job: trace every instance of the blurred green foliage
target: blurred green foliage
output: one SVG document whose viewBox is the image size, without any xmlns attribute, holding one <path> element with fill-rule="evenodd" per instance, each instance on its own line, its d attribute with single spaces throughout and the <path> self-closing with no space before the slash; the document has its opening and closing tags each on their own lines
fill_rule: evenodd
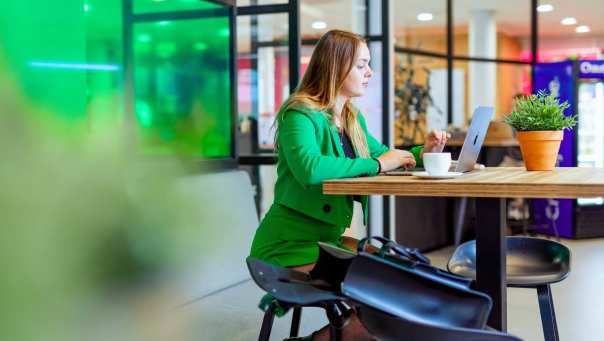
<svg viewBox="0 0 604 341">
<path fill-rule="evenodd" d="M 94 314 L 95 310 L 110 309 L 105 300 L 121 293 L 152 286 L 163 272 L 185 268 L 198 257 L 191 248 L 182 248 L 183 241 L 197 240 L 212 232 L 199 225 L 196 229 L 185 229 L 199 214 L 200 204 L 189 201 L 174 190 L 174 181 L 188 172 L 175 159 L 166 158 L 159 162 L 144 162 L 124 144 L 124 139 L 116 138 L 114 130 L 99 129 L 93 134 L 75 130 L 71 126 L 31 105 L 16 90 L 1 65 L 0 70 L 0 160 L 0 223 L 0 266 L 2 273 L 0 284 L 0 299 L 3 303 L 0 324 L 4 340 L 81 340 L 90 319 L 103 319 L 107 314 Z M 114 337 L 126 335 L 116 330 Z M 179 303 L 175 298 L 171 305 Z"/>
</svg>

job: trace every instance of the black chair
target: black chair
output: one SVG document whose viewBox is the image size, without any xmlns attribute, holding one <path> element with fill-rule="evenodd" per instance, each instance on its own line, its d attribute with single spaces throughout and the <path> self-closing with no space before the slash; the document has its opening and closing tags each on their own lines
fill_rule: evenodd
<svg viewBox="0 0 604 341">
<path fill-rule="evenodd" d="M 247 264 L 251 275 L 256 284 L 274 298 L 265 312 L 258 341 L 268 341 L 270 336 L 276 309 L 294 309 L 290 331 L 290 337 L 298 336 L 302 307 L 318 307 L 324 309 L 330 324 L 331 339 L 336 341 L 341 339 L 341 330 L 350 312 L 348 308 L 341 302 L 345 299 L 337 292 L 332 290 L 332 286 L 326 280 L 313 279 L 309 274 L 268 264 L 257 259 L 247 258 Z"/>
<path fill-rule="evenodd" d="M 537 289 L 539 305 L 545 340 L 559 340 L 552 295 L 550 285 L 561 281 L 567 277 L 570 271 L 570 250 L 562 244 L 549 240 L 527 237 L 506 237 L 507 251 L 506 261 L 507 287 L 533 288 Z M 476 275 L 476 241 L 469 241 L 459 246 L 451 257 L 447 265 L 449 271 L 456 274 L 475 279 Z"/>
</svg>

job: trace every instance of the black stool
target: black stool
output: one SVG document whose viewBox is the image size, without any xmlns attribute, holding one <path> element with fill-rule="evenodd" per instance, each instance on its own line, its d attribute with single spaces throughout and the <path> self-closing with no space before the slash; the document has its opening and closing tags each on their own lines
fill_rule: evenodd
<svg viewBox="0 0 604 341">
<path fill-rule="evenodd" d="M 507 287 L 535 288 L 537 292 L 545 340 L 559 340 L 552 295 L 550 285 L 561 281 L 567 277 L 570 271 L 570 250 L 565 246 L 554 241 L 528 237 L 506 237 L 507 251 L 506 261 Z M 469 241 L 459 246 L 451 257 L 447 265 L 449 271 L 456 274 L 475 279 L 476 275 L 476 241 Z"/>
<path fill-rule="evenodd" d="M 265 312 L 258 341 L 268 341 L 270 336 L 276 309 L 294 309 L 290 331 L 290 337 L 298 336 L 302 307 L 318 307 L 325 310 L 330 324 L 331 340 L 338 341 L 341 337 L 341 329 L 345 323 L 350 311 L 342 302 L 344 297 L 332 290 L 332 286 L 324 280 L 312 279 L 309 274 L 272 265 L 253 258 L 248 258 L 247 263 L 251 276 L 258 286 L 264 290 L 274 298 Z"/>
</svg>

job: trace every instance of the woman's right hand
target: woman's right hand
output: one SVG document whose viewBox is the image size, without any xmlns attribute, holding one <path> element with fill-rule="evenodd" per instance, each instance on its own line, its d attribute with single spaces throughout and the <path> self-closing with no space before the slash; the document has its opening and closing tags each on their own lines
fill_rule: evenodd
<svg viewBox="0 0 604 341">
<path fill-rule="evenodd" d="M 412 168 L 416 166 L 415 158 L 412 153 L 402 150 L 396 149 L 392 149 L 377 158 L 380 163 L 382 172 L 385 172 L 396 169 L 400 167 L 408 168 Z"/>
</svg>

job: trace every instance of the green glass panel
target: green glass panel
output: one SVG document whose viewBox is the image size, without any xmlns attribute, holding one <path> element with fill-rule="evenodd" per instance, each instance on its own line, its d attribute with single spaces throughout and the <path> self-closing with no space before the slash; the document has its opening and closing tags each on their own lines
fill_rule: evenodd
<svg viewBox="0 0 604 341">
<path fill-rule="evenodd" d="M 84 12 L 81 1 L 67 1 L 58 6 L 55 3 L 43 0 L 33 0 L 29 1 L 8 1 L 0 3 L 0 57 L 5 60 L 7 70 L 11 73 L 15 83 L 15 87 L 21 91 L 30 104 L 64 118 L 75 122 L 84 120 L 86 111 L 86 70 L 81 67 L 86 61 L 85 51 L 86 35 Z"/>
<path fill-rule="evenodd" d="M 146 13 L 176 11 L 193 10 L 199 10 L 223 8 L 224 6 L 210 1 L 198 0 L 133 0 L 133 10 L 135 14 Z"/>
<path fill-rule="evenodd" d="M 55 3 L 42 0 L 33 0 L 26 2 L 9 1 L 0 4 L 0 54 L 4 59 L 14 79 L 16 87 L 21 90 L 28 102 L 50 114 L 64 119 L 85 129 L 95 124 L 95 118 L 110 115 L 120 118 L 123 87 L 121 83 L 122 75 L 121 0 L 78 0 L 62 1 L 60 7 Z"/>
<path fill-rule="evenodd" d="M 123 50 L 122 0 L 86 0 L 84 6 L 86 25 L 86 60 L 89 65 L 97 69 L 87 71 L 86 85 L 87 89 L 87 109 L 89 123 L 91 127 L 103 125 L 109 125 L 113 127 L 119 127 L 124 118 Z"/>
<path fill-rule="evenodd" d="M 71 0 L 62 2 L 60 7 L 42 0 L 33 0 L 27 3 L 12 1 L 0 3 L 0 66 L 9 71 L 15 86 L 29 103 L 45 113 L 69 122 L 76 130 L 85 131 L 101 126 L 114 128 L 117 137 L 123 127 L 125 102 L 123 34 L 122 0 Z M 154 154 L 178 153 L 206 157 L 231 157 L 231 142 L 230 25 L 228 16 L 211 11 L 208 16 L 188 20 L 133 23 L 134 75 L 136 82 L 134 107 L 139 129 L 137 137 L 144 151 Z M 195 1 L 195 9 L 224 7 L 211 2 Z M 179 1 L 164 1 L 175 5 Z"/>
<path fill-rule="evenodd" d="M 230 157 L 231 142 L 230 71 L 229 65 L 230 51 L 229 39 L 230 35 L 229 17 L 205 17 L 198 19 L 136 23 L 134 29 L 135 111 L 138 124 L 138 133 L 139 143 L 145 153 L 158 154 L 173 153 L 175 149 L 179 154 L 206 157 Z"/>
</svg>

